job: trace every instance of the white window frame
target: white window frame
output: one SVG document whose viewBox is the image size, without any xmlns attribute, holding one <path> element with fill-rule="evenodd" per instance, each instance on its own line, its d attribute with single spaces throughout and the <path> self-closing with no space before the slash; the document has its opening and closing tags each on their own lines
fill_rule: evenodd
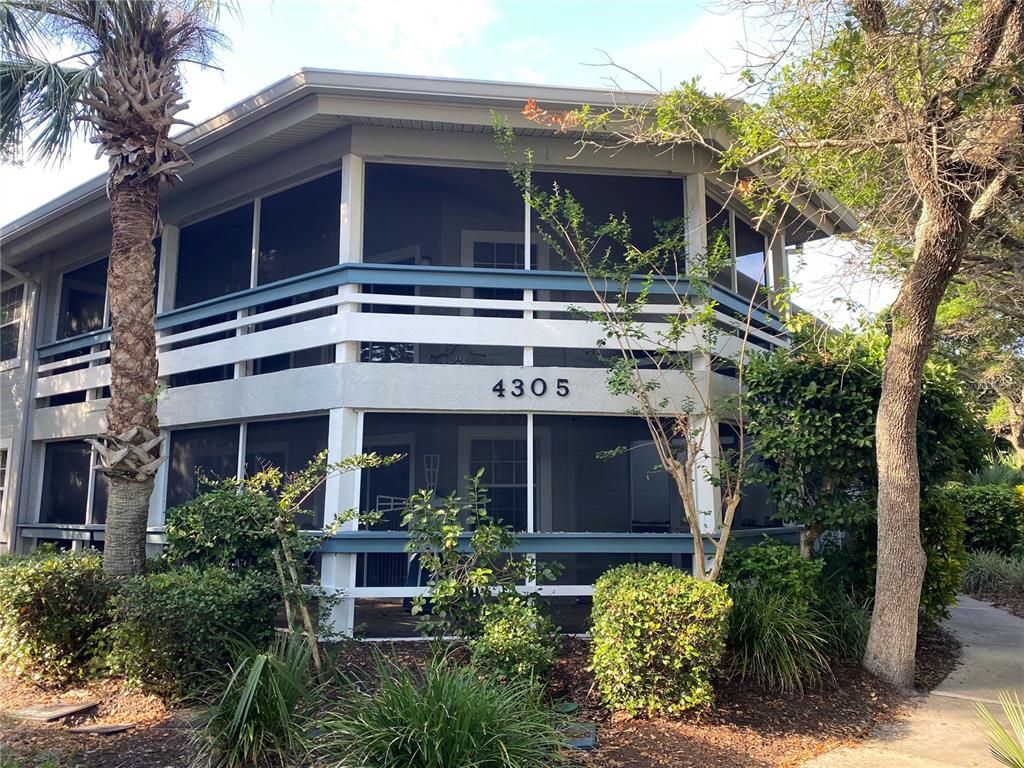
<svg viewBox="0 0 1024 768">
<path fill-rule="evenodd" d="M 21 301 L 16 320 L 6 323 L 2 327 L 16 325 L 18 330 L 17 339 L 17 348 L 15 356 L 7 360 L 0 361 L 0 371 L 12 370 L 21 366 L 24 349 L 25 323 L 28 294 L 28 285 L 26 281 L 15 278 L 4 291 L 21 287 Z"/>
<path fill-rule="evenodd" d="M 5 539 L 7 530 L 7 510 L 10 505 L 9 500 L 9 491 L 13 450 L 13 438 L 0 439 L 0 453 L 3 457 L 0 467 L 2 480 L 0 480 L 0 540 Z"/>
</svg>

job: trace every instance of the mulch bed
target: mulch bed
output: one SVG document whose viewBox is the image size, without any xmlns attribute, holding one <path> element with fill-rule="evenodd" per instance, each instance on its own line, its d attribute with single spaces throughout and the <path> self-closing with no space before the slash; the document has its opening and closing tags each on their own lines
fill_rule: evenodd
<svg viewBox="0 0 1024 768">
<path fill-rule="evenodd" d="M 1009 591 L 999 592 L 971 593 L 971 597 L 984 601 L 992 603 L 995 607 L 1005 610 L 1019 618 L 1024 619 L 1024 593 Z"/>
<path fill-rule="evenodd" d="M 607 768 L 681 768 L 692 766 L 724 768 L 772 768 L 797 765 L 804 760 L 865 737 L 875 727 L 898 717 L 914 703 L 914 697 L 891 689 L 855 665 L 838 668 L 831 688 L 791 696 L 761 692 L 726 680 L 718 683 L 714 710 L 677 719 L 626 719 L 609 715 L 597 702 L 591 674 L 587 671 L 588 641 L 569 637 L 548 686 L 555 700 L 578 702 L 578 717 L 598 723 L 599 749 L 580 755 L 588 766 Z M 100 699 L 98 710 L 69 722 L 46 725 L 19 721 L 6 716 L 0 719 L 0 755 L 2 768 L 183 768 L 188 765 L 189 711 L 171 711 L 157 699 L 127 690 L 117 680 L 104 680 L 79 688 L 60 691 L 38 687 L 26 681 L 0 675 L 0 712 L 5 713 L 32 704 Z M 377 673 L 376 650 L 382 650 L 392 664 L 421 667 L 431 655 L 431 645 L 417 641 L 387 644 L 352 643 L 336 648 L 336 660 L 353 676 L 371 684 Z M 960 649 L 954 637 L 937 630 L 921 637 L 918 653 L 918 688 L 923 691 L 935 687 L 956 665 Z M 137 727 L 125 733 L 102 736 L 69 733 L 67 724 L 133 722 Z"/>
</svg>

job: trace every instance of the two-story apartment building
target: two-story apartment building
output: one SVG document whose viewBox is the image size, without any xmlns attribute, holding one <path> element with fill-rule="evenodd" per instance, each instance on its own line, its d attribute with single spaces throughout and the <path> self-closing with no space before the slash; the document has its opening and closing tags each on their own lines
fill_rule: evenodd
<svg viewBox="0 0 1024 768">
<path fill-rule="evenodd" d="M 575 193 L 594 219 L 626 212 L 639 245 L 653 242 L 655 221 L 686 217 L 690 253 L 704 252 L 709 218 L 730 230 L 734 264 L 719 277 L 715 296 L 723 328 L 744 323 L 752 291 L 769 289 L 787 276 L 789 247 L 851 226 L 835 208 L 811 196 L 772 243 L 726 202 L 710 159 L 694 148 L 672 152 L 634 147 L 611 153 L 580 153 L 573 139 L 524 120 L 520 109 L 529 96 L 551 109 L 611 103 L 601 91 L 304 69 L 184 134 L 193 163 L 162 199 L 163 232 L 157 243 L 157 324 L 161 382 L 159 416 L 169 458 L 160 471 L 150 510 L 151 543 L 159 547 L 164 511 L 194 496 L 197 472 L 226 478 L 268 461 L 294 471 L 324 448 L 334 460 L 365 449 L 407 457 L 387 468 L 332 479 L 309 507 L 316 525 L 349 508 L 380 510 L 384 518 L 370 530 L 353 521 L 323 548 L 321 582 L 348 596 L 335 618 L 342 629 L 375 621 L 393 635 L 403 599 L 421 588 L 410 580 L 400 525 L 402 501 L 417 488 L 459 492 L 465 475 L 482 467 L 494 514 L 521 530 L 523 550 L 562 561 L 565 572 L 546 591 L 571 603 L 610 565 L 645 557 L 666 558 L 685 568 L 694 552 L 677 497 L 658 464 L 643 421 L 628 415 L 629 401 L 608 394 L 605 368 L 594 353 L 601 329 L 568 310 L 593 300 L 587 280 L 548 248 L 506 170 L 491 132 L 492 110 L 509 117 L 522 147 L 533 149 L 538 184 L 556 182 Z M 102 546 L 106 487 L 85 437 L 102 430 L 109 379 L 106 282 L 109 225 L 103 178 L 72 190 L 3 229 L 0 388 L 0 548 L 23 551 L 44 540 L 64 546 Z M 765 500 L 753 489 L 742 502 L 738 527 L 752 531 L 773 525 Z M 762 348 L 787 343 L 777 317 L 757 309 L 750 334 Z M 716 521 L 715 487 L 701 476 L 700 491 L 709 530 Z M 633 449 L 608 460 L 597 453 L 623 445 Z M 615 94 L 641 103 L 651 94 Z M 724 441 L 731 439 L 730 424 L 718 425 Z"/>
</svg>

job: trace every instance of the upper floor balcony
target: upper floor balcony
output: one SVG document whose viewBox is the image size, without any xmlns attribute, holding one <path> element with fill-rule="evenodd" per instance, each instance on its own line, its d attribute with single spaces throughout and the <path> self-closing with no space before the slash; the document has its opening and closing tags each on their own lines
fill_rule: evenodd
<svg viewBox="0 0 1024 768">
<path fill-rule="evenodd" d="M 252 200 L 196 222 L 168 227 L 158 244 L 157 327 L 161 377 L 171 388 L 337 362 L 598 367 L 602 329 L 578 311 L 599 309 L 594 290 L 611 295 L 621 286 L 593 283 L 560 255 L 504 170 L 404 164 L 350 162 L 342 169 Z M 109 339 L 105 256 L 57 275 L 45 322 L 53 340 L 39 346 L 36 395 L 40 405 L 55 406 L 101 396 L 109 381 Z M 707 196 L 702 213 L 710 228 L 724 228 L 734 246 L 733 267 L 716 275 L 713 293 L 722 355 L 734 354 L 744 341 L 766 348 L 787 342 L 778 317 L 764 305 L 773 278 L 768 241 L 741 218 Z M 637 248 L 652 247 L 658 226 L 695 218 L 686 206 L 685 177 L 566 173 L 537 173 L 537 184 L 571 191 L 594 221 L 625 215 Z M 686 275 L 686 253 L 670 256 L 649 292 L 651 336 L 693 291 Z M 699 342 L 696 338 L 681 345 L 683 352 Z"/>
</svg>

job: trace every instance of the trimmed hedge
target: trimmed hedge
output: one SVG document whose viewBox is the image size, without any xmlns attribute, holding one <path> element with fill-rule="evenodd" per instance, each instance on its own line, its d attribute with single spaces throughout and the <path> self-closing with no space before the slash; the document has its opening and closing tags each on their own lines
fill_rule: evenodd
<svg viewBox="0 0 1024 768">
<path fill-rule="evenodd" d="M 1008 554 L 1024 540 L 1024 495 L 1013 487 L 1002 485 L 970 485 L 950 484 L 945 491 L 963 507 L 966 525 L 966 545 L 969 550 L 985 550 Z"/>
<path fill-rule="evenodd" d="M 108 622 L 107 603 L 114 587 L 103 571 L 101 554 L 91 550 L 83 553 L 61 552 L 39 552 L 26 556 L 0 557 L 0 662 L 17 674 L 26 674 L 41 682 L 62 684 L 82 680 L 92 668 L 96 650 L 95 635 Z"/>
<path fill-rule="evenodd" d="M 279 601 L 276 583 L 268 576 L 257 571 L 240 572 L 219 568 L 183 568 L 138 576 L 125 581 L 112 602 L 113 622 L 107 633 L 110 666 L 130 682 L 147 691 L 171 698 L 186 696 L 202 688 L 205 673 L 229 664 L 232 646 L 242 639 L 260 647 L 267 642 L 273 630 L 273 620 Z"/>
<path fill-rule="evenodd" d="M 713 700 L 712 678 L 718 670 L 724 652 L 727 617 L 732 604 L 727 588 L 721 584 L 698 580 L 678 569 L 658 564 L 621 566 L 604 573 L 595 584 L 592 615 L 592 667 L 600 697 L 607 707 L 632 715 L 676 714 L 686 710 L 708 706 Z"/>
</svg>

